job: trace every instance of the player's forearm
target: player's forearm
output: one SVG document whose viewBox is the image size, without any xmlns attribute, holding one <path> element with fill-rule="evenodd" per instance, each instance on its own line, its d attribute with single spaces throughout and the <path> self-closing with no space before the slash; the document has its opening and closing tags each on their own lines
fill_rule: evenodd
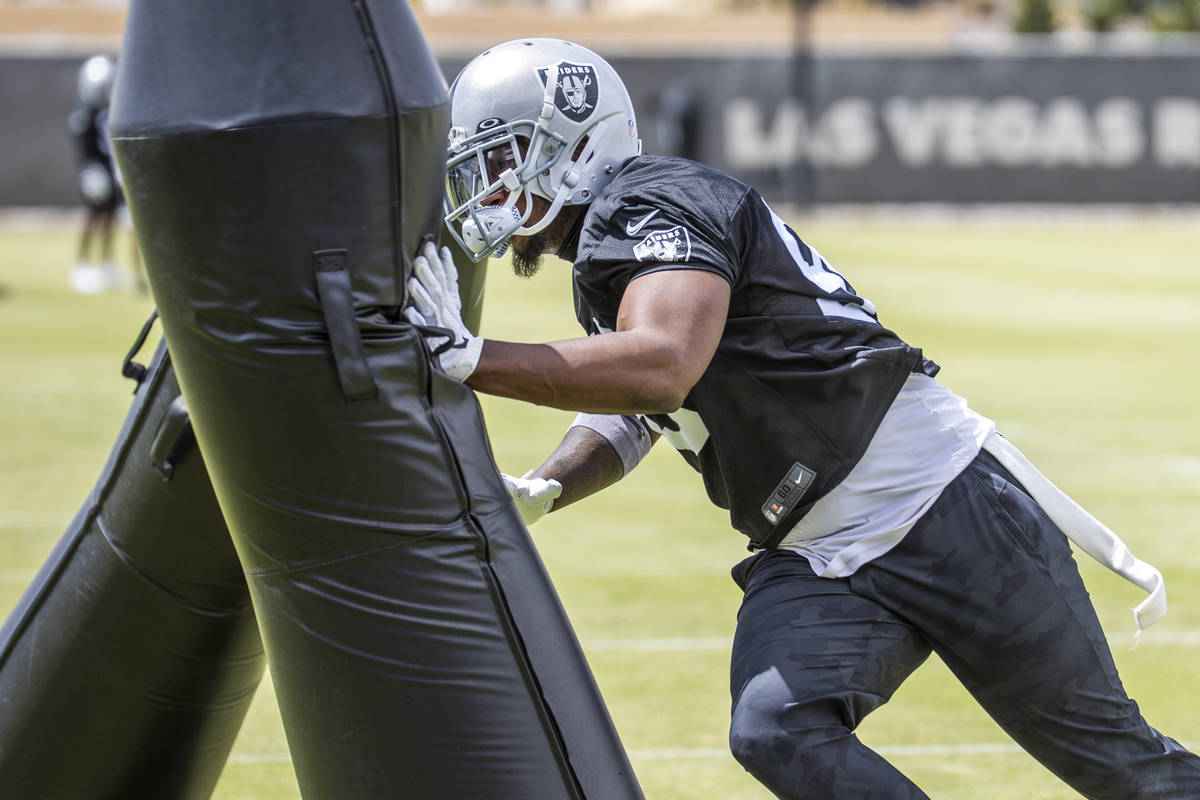
<svg viewBox="0 0 1200 800">
<path fill-rule="evenodd" d="M 698 377 L 681 364 L 677 350 L 671 342 L 661 337 L 630 331 L 542 344 L 525 344 L 485 340 L 479 362 L 467 382 L 474 390 L 557 408 L 598 413 L 662 413 L 676 410 Z"/>
<path fill-rule="evenodd" d="M 563 492 L 554 502 L 553 508 L 557 509 L 595 493 L 621 479 L 624 473 L 624 468 L 618 453 L 604 437 L 587 428 L 573 427 L 568 430 L 559 446 L 534 473 L 538 477 L 557 480 L 562 484 Z"/>
</svg>

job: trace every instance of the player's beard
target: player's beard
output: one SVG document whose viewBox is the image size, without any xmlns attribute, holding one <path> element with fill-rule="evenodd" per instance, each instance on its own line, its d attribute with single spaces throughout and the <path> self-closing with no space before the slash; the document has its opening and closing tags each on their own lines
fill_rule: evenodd
<svg viewBox="0 0 1200 800">
<path fill-rule="evenodd" d="M 521 243 L 514 242 L 511 248 L 511 261 L 514 273 L 519 277 L 530 278 L 540 270 L 542 258 L 547 249 L 547 242 L 545 232 L 540 232 L 527 237 L 522 237 Z"/>
<path fill-rule="evenodd" d="M 585 209 L 581 205 L 566 208 L 542 230 L 529 236 L 514 238 L 510 249 L 513 271 L 519 277 L 526 278 L 531 277 L 539 271 L 543 256 L 548 252 L 562 257 L 563 244 L 570 238 L 573 229 L 582 216 Z"/>
</svg>

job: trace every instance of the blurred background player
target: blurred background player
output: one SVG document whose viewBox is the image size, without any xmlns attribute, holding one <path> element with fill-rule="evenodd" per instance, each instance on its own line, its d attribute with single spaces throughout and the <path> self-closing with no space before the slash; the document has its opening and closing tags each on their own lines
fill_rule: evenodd
<svg viewBox="0 0 1200 800">
<path fill-rule="evenodd" d="M 78 79 L 78 104 L 68 117 L 68 126 L 75 143 L 79 161 L 77 187 L 84 205 L 85 216 L 78 244 L 77 259 L 70 272 L 69 281 L 71 288 L 82 293 L 96 293 L 119 288 L 122 282 L 114 261 L 113 246 L 114 230 L 123 207 L 123 197 L 113 161 L 108 136 L 108 115 L 116 69 L 115 60 L 109 56 L 101 54 L 87 59 L 80 68 Z M 138 287 L 144 289 L 144 282 L 138 279 Z"/>
</svg>

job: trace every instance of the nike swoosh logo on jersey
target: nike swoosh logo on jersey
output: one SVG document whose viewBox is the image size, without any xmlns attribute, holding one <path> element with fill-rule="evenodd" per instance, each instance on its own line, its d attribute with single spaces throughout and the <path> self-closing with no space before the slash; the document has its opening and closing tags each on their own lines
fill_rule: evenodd
<svg viewBox="0 0 1200 800">
<path fill-rule="evenodd" d="M 626 224 L 626 233 L 630 236 L 634 236 L 638 234 L 650 220 L 658 214 L 658 209 L 655 209 L 639 220 L 635 221 L 631 221 Z"/>
</svg>

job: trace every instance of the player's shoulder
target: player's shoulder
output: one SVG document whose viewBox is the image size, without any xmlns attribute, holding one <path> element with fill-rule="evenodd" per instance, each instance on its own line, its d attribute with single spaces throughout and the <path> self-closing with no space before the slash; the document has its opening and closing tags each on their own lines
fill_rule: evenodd
<svg viewBox="0 0 1200 800">
<path fill-rule="evenodd" d="M 588 211 L 580 243 L 580 255 L 602 256 L 615 248 L 618 253 L 628 248 L 620 245 L 630 242 L 645 244 L 645 237 L 652 233 L 678 229 L 692 237 L 699 236 L 713 243 L 725 240 L 733 218 L 751 191 L 749 186 L 724 173 L 698 162 L 676 157 L 638 156 L 625 163 Z"/>
<path fill-rule="evenodd" d="M 600 210 L 610 209 L 614 211 L 622 207 L 638 203 L 660 206 L 664 208 L 676 207 L 694 213 L 708 210 L 715 211 L 728 210 L 728 206 L 736 206 L 750 189 L 747 185 L 730 176 L 702 163 L 679 157 L 642 155 L 627 161 L 602 193 L 599 200 Z"/>
</svg>

